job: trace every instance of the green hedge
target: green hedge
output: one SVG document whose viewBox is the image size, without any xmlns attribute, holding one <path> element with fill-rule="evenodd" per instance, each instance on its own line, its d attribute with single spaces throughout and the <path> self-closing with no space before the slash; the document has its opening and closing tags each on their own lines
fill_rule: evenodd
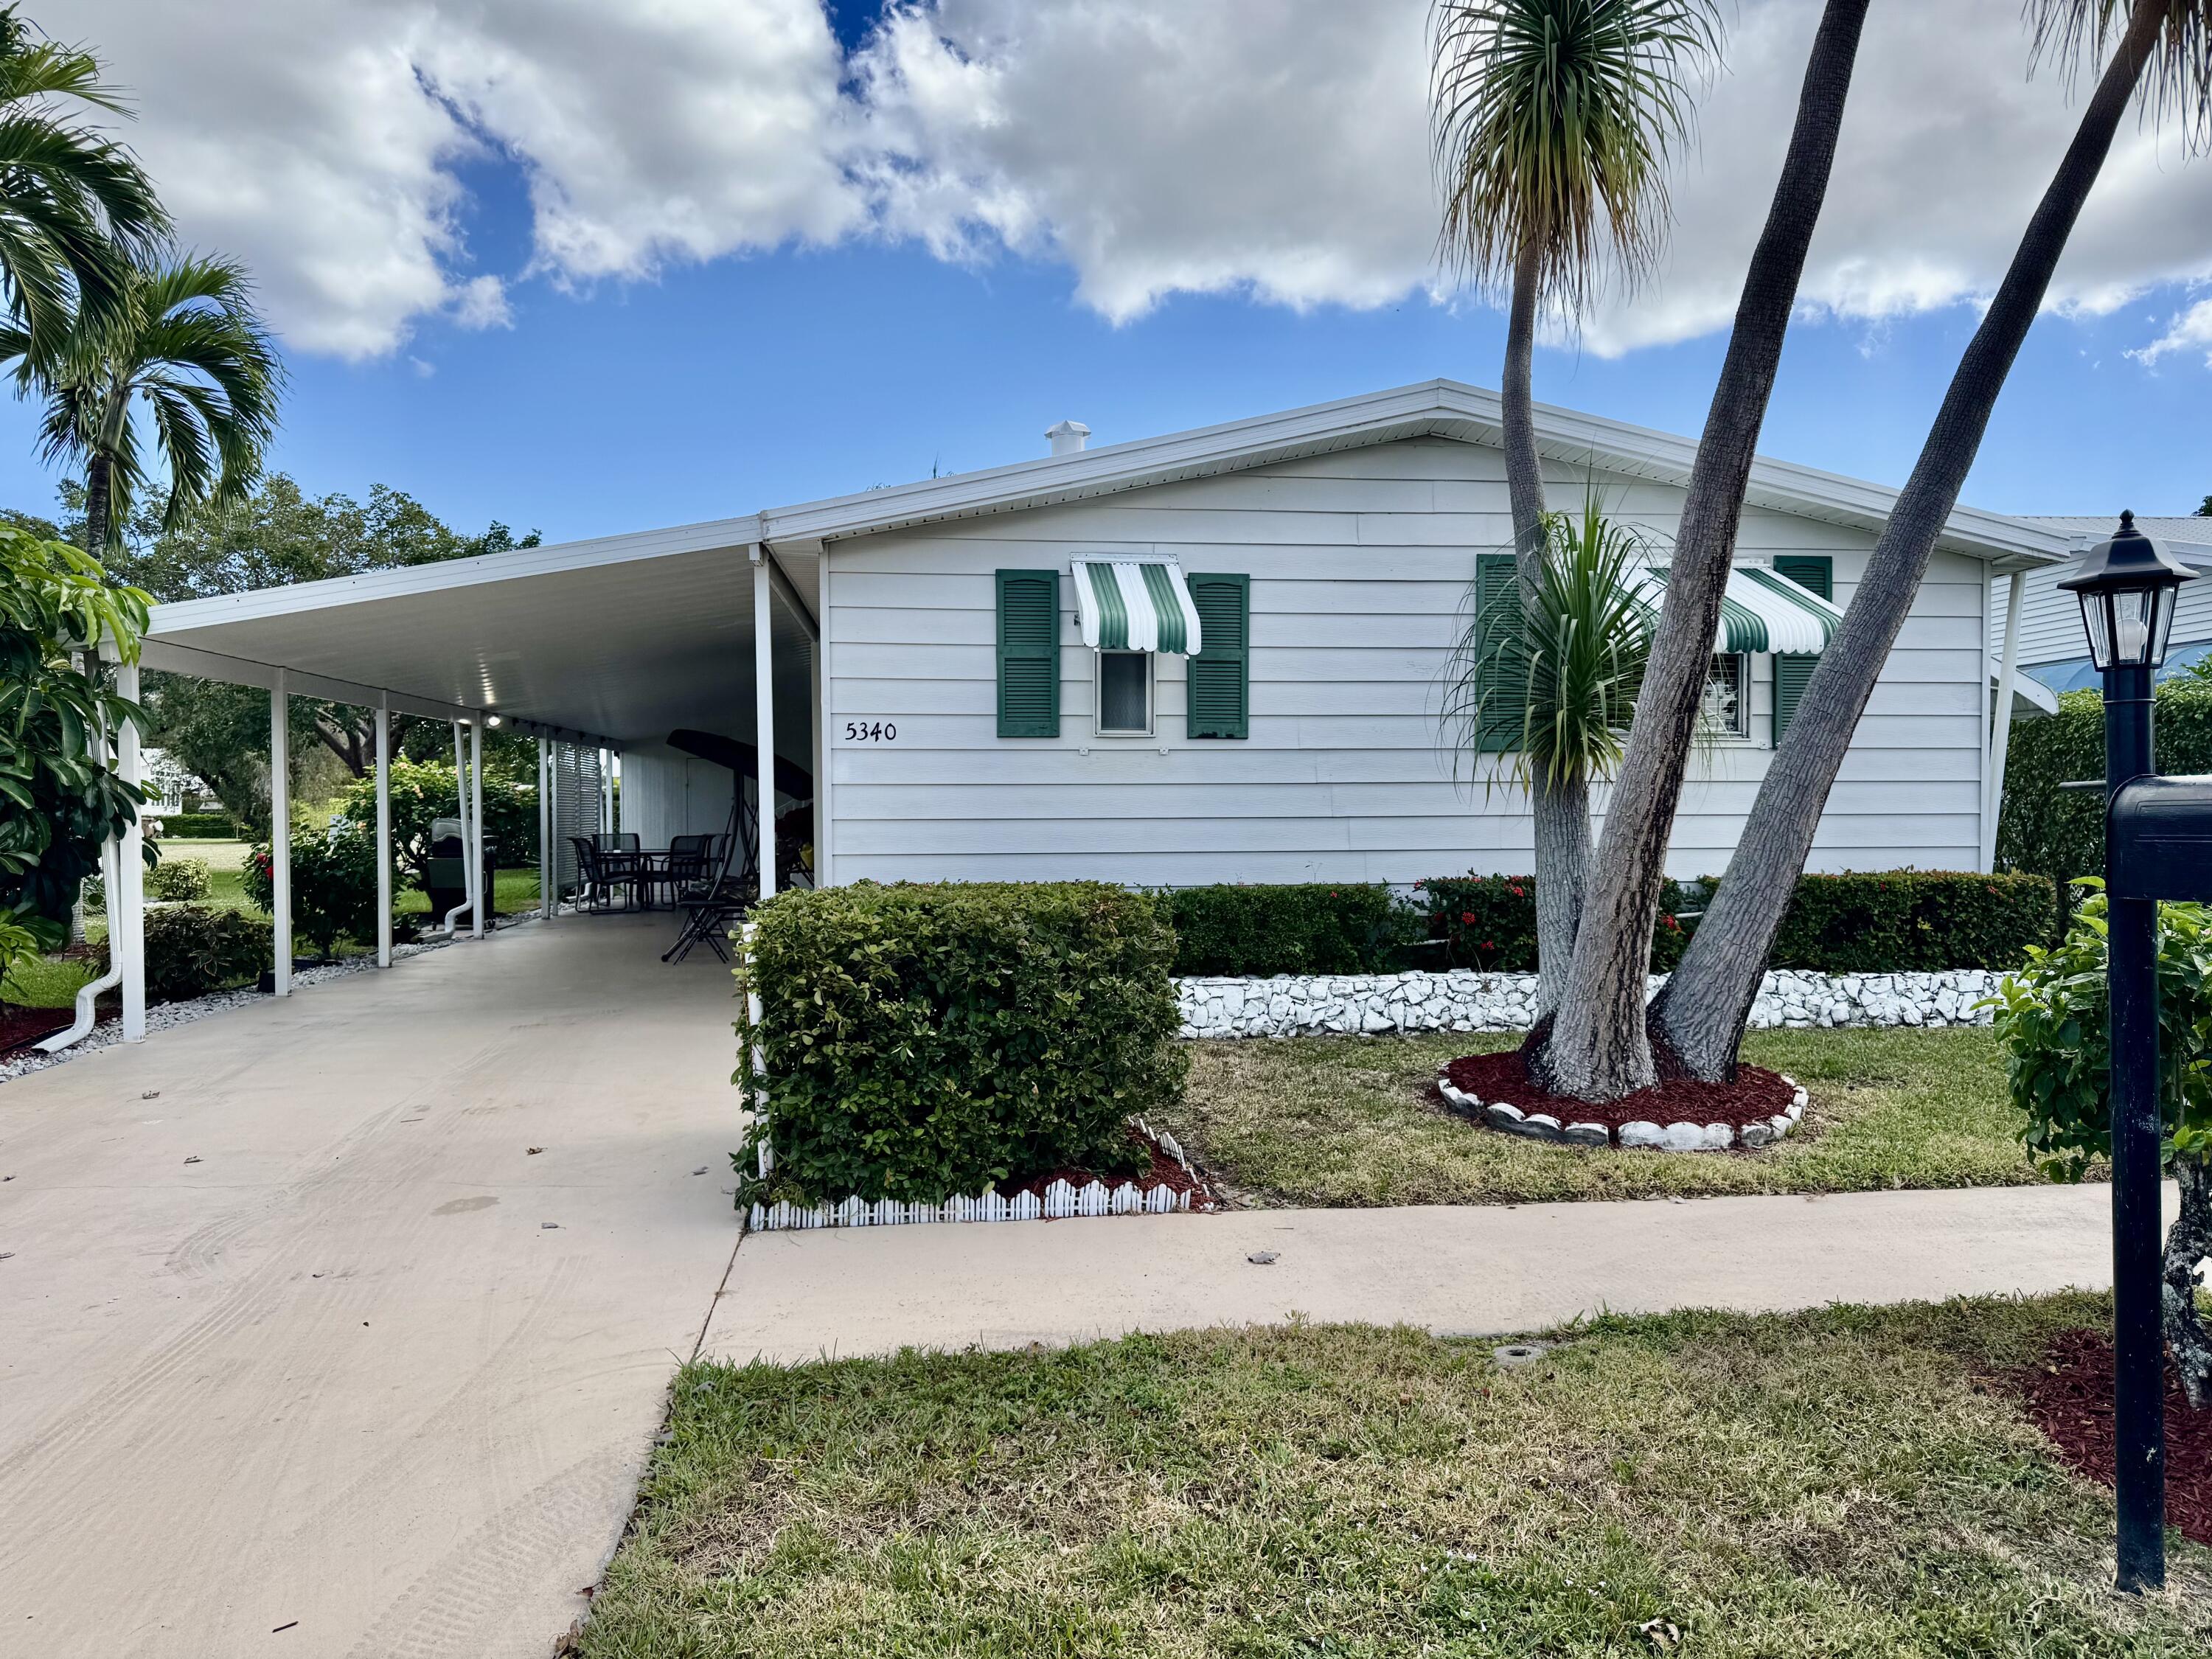
<svg viewBox="0 0 2212 1659">
<path fill-rule="evenodd" d="M 155 1003 L 185 1000 L 255 981 L 273 962 L 271 924 L 237 912 L 186 905 L 148 911 L 144 923 L 147 998 Z"/>
<path fill-rule="evenodd" d="M 1524 876 L 1469 876 L 1433 878 L 1415 884 L 1415 897 L 1424 907 L 1428 937 L 1443 942 L 1443 959 L 1431 965 L 1504 972 L 1534 972 L 1538 968 L 1534 878 Z M 1668 971 L 1679 962 L 1692 925 L 1678 919 L 1680 912 L 1700 908 L 1702 889 L 1688 888 L 1670 879 L 1662 885 L 1660 918 L 1654 939 L 1654 971 Z"/>
<path fill-rule="evenodd" d="M 1188 1060 L 1172 1040 L 1180 1023 L 1170 974 L 1175 946 L 1164 906 L 1156 896 L 1099 883 L 862 884 L 786 893 L 761 906 L 738 968 L 740 988 L 760 995 L 760 1020 L 741 1014 L 739 1054 L 763 1050 L 769 1109 L 738 1156 L 741 1175 L 751 1175 L 763 1133 L 773 1146 L 774 1171 L 766 1184 L 742 1186 L 739 1201 L 876 1200 L 931 1202 L 979 1193 L 995 1182 L 1073 1164 L 1103 1173 L 1133 1168 L 1125 1121 L 1177 1097 Z"/>
<path fill-rule="evenodd" d="M 2060 791 L 2061 782 L 2104 779 L 2105 768 L 2102 699 L 2095 690 L 2063 694 L 2056 717 L 2015 722 L 2011 730 L 1996 848 L 1999 868 L 2043 874 L 2053 882 L 2054 931 L 2058 902 L 2069 896 L 2065 884 L 2078 877 L 2103 875 L 2105 802 L 2100 790 Z M 2154 715 L 2155 757 L 2160 770 L 2175 774 L 2212 774 L 2212 682 L 2191 676 L 2157 687 Z"/>
<path fill-rule="evenodd" d="M 147 898 L 160 901 L 196 901 L 207 897 L 212 886 L 210 868 L 205 860 L 166 856 L 145 872 L 144 888 Z"/>
<path fill-rule="evenodd" d="M 1834 973 L 1929 971 L 1960 968 L 2011 969 L 2025 962 L 2029 946 L 2047 945 L 2051 938 L 2055 897 L 2048 878 L 2029 874 L 1896 871 L 1802 876 L 1770 957 L 1772 967 Z"/>
<path fill-rule="evenodd" d="M 161 839 L 236 839 L 239 834 L 237 824 L 228 814 L 219 812 L 157 814 L 161 823 Z"/>
<path fill-rule="evenodd" d="M 1255 975 L 1393 972 L 1407 966 L 1407 947 L 1423 935 L 1419 915 L 1386 886 L 1353 884 L 1288 884 L 1277 885 L 1218 885 L 1172 890 L 1164 896 L 1176 933 L 1175 974 L 1200 975 Z"/>
</svg>

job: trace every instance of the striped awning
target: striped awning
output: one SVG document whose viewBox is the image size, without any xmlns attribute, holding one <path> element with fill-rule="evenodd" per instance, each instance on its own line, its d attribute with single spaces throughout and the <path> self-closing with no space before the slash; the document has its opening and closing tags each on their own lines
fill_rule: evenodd
<svg viewBox="0 0 2212 1659">
<path fill-rule="evenodd" d="M 1723 653 L 1774 653 L 1820 655 L 1842 623 L 1842 611 L 1829 601 L 1765 565 L 1741 564 L 1732 568 L 1728 580 L 1714 650 Z M 1642 605 L 1656 622 L 1664 600 L 1667 571 L 1647 566 L 1639 572 Z"/>
<path fill-rule="evenodd" d="M 1178 564 L 1165 561 L 1078 559 L 1072 562 L 1082 641 L 1093 649 L 1145 651 L 1174 654 L 1194 654 L 1201 649 L 1200 618 Z"/>
</svg>

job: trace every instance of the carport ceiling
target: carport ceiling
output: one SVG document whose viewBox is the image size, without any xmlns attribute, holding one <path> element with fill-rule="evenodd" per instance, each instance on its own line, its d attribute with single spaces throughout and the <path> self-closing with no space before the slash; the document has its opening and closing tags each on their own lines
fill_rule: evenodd
<svg viewBox="0 0 2212 1659">
<path fill-rule="evenodd" d="M 152 632 L 159 641 L 593 734 L 627 745 L 655 742 L 682 726 L 750 736 L 754 630 L 752 570 L 743 544 L 593 560 L 588 546 L 536 550 L 159 607 Z M 781 597 L 774 606 L 778 711 L 808 708 L 811 693 L 808 633 Z M 782 566 L 809 603 L 816 578 L 811 556 L 782 554 Z"/>
</svg>

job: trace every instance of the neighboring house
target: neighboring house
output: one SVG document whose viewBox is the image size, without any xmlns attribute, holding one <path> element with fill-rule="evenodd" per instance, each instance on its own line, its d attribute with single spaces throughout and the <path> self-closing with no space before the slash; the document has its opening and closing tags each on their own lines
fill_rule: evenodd
<svg viewBox="0 0 2212 1659">
<path fill-rule="evenodd" d="M 2055 693 L 2099 687 L 2100 681 L 2088 658 L 2078 604 L 2074 595 L 2057 586 L 2072 568 L 2069 564 L 2032 571 L 2024 576 L 2019 648 L 2021 670 Z M 2165 545 L 2181 562 L 2200 573 L 2199 580 L 2184 584 L 2179 590 L 2164 678 L 2183 672 L 2212 654 L 2212 518 L 2200 517 L 2136 518 L 2137 527 Z M 2061 537 L 2073 558 L 2116 532 L 2118 512 L 2109 518 L 2075 516 L 2027 516 L 2019 520 Z M 1992 601 L 1991 653 L 1998 653 L 2007 596 L 2002 583 Z"/>
<path fill-rule="evenodd" d="M 724 823 L 732 774 L 665 745 L 676 727 L 757 738 L 813 782 L 819 880 L 1086 877 L 1139 884 L 1411 880 L 1450 872 L 1526 872 L 1532 855 L 1526 797 L 1469 775 L 1439 733 L 1443 672 L 1471 599 L 1504 588 L 1510 532 L 1495 393 L 1437 381 L 1158 438 L 1088 449 L 1071 422 L 1036 460 L 720 521 L 159 608 L 149 664 L 357 700 L 459 719 L 495 713 L 528 732 L 621 752 L 623 822 L 651 845 Z M 1960 508 L 1948 524 L 1832 796 L 1811 856 L 1814 869 L 1986 866 L 1993 813 L 1989 684 L 1991 577 L 2059 563 L 2067 538 L 2029 522 Z M 1847 605 L 1895 492 L 1811 469 L 1763 459 L 1753 469 L 1709 704 L 1713 725 L 1682 802 L 1669 867 L 1686 877 L 1723 868 L 1837 605 Z M 1555 505 L 1572 507 L 1594 486 L 1614 514 L 1671 534 L 1695 451 L 1692 441 L 1548 407 L 1537 416 Z"/>
</svg>

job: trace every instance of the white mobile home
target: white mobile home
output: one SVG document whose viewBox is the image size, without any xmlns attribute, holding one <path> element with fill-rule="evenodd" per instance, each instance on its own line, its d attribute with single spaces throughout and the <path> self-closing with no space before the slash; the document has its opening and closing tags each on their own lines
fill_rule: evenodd
<svg viewBox="0 0 2212 1659">
<path fill-rule="evenodd" d="M 1458 777 L 1439 729 L 1443 670 L 1480 573 L 1510 544 L 1495 394 L 1440 380 L 1164 437 L 1086 448 L 1072 423 L 1054 431 L 1054 453 L 1012 465 L 696 526 L 164 607 L 155 614 L 149 663 L 469 720 L 496 716 L 556 740 L 620 751 L 625 823 L 651 845 L 724 825 L 733 775 L 667 747 L 676 727 L 771 740 L 777 757 L 812 785 L 816 880 L 1090 877 L 1134 883 L 1412 880 L 1450 872 L 1524 872 L 1531 856 L 1524 799 Z M 2069 538 L 2029 522 L 1963 509 L 1954 514 L 1831 800 L 1813 855 L 1818 869 L 1985 866 L 1992 819 L 1989 637 L 1993 576 L 2058 563 Z M 1682 876 L 1723 868 L 1832 609 L 1848 602 L 1893 492 L 1796 465 L 1762 460 L 1753 471 L 1729 622 L 1716 646 L 1712 734 L 1686 798 L 1670 861 Z M 1538 416 L 1555 502 L 1568 505 L 1594 483 L 1614 514 L 1671 533 L 1693 442 L 1555 408 Z"/>
<path fill-rule="evenodd" d="M 2070 564 L 2021 572 L 2021 618 L 2018 633 L 2020 671 L 2054 693 L 2100 687 L 2100 680 L 2088 657 L 2077 600 L 2057 586 L 2069 572 Z M 2200 577 L 2183 585 L 2178 593 L 2167 660 L 2160 678 L 2182 673 L 2212 654 L 2212 517 L 2136 518 L 2136 524 Z M 2060 537 L 2074 556 L 2115 533 L 2118 512 L 2110 518 L 2031 516 L 2020 521 Z M 1991 651 L 1996 653 L 2009 600 L 2009 581 L 2002 586 L 1992 604 Z"/>
</svg>

